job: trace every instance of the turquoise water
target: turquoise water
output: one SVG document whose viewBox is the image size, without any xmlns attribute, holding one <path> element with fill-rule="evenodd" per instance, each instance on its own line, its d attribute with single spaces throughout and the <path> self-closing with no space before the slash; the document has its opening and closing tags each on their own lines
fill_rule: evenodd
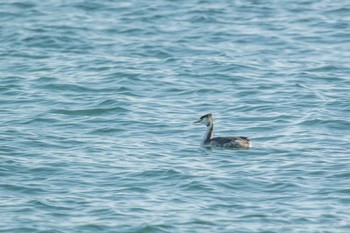
<svg viewBox="0 0 350 233">
<path fill-rule="evenodd" d="M 212 1 L 200 0 L 178 1 L 93 1 L 32 1 L 3 1 L 0 5 L 0 127 L 0 232 L 54 232 L 269 232 L 350 232 L 350 107 L 350 4 L 344 0 L 256 1 Z M 191 123 L 210 111 L 216 121 L 214 136 L 249 136 L 254 142 L 251 150 L 202 149 L 198 146 L 206 128 Z"/>
</svg>

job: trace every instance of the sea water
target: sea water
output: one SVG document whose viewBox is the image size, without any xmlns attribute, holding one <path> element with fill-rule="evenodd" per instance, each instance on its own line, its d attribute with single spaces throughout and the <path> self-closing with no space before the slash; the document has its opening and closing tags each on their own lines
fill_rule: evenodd
<svg viewBox="0 0 350 233">
<path fill-rule="evenodd" d="M 0 1 L 0 232 L 19 233 L 139 232 L 350 232 L 350 2 L 341 0 L 259 1 L 214 1 L 200 0 L 178 1 L 56 0 L 46 1 L 31 0 L 27 1 Z M 203 149 L 199 145 L 206 126 L 191 123 L 206 113 L 212 113 L 215 121 L 214 136 L 248 136 L 253 142 L 253 148 L 248 150 Z"/>
</svg>

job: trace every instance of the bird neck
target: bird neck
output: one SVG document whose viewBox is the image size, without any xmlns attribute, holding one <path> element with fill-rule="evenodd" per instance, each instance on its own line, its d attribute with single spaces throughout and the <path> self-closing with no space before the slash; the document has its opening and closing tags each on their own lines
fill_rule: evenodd
<svg viewBox="0 0 350 233">
<path fill-rule="evenodd" d="M 214 125 L 211 121 L 207 127 L 207 129 L 205 135 L 203 136 L 202 143 L 200 144 L 204 145 L 210 142 L 210 139 L 214 138 L 213 137 L 213 131 Z"/>
</svg>

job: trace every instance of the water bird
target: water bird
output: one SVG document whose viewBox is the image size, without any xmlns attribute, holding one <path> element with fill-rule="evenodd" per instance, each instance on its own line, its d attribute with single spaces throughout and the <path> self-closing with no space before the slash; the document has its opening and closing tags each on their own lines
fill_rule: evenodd
<svg viewBox="0 0 350 233">
<path fill-rule="evenodd" d="M 207 129 L 201 142 L 201 145 L 205 147 L 213 147 L 234 148 L 248 148 L 252 147 L 252 143 L 250 139 L 246 137 L 217 137 L 213 138 L 214 121 L 211 113 L 201 116 L 199 120 L 192 122 L 195 123 L 201 123 L 207 126 Z"/>
</svg>

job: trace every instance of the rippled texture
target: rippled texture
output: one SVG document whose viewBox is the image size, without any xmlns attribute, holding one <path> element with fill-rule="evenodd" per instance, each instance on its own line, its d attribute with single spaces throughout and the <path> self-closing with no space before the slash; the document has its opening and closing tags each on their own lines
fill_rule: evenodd
<svg viewBox="0 0 350 233">
<path fill-rule="evenodd" d="M 212 1 L 200 0 L 178 1 L 96 1 L 43 1 L 3 1 L 0 5 L 0 102 L 0 135 L 0 230 L 7 232 L 212 232 L 350 232 L 350 157 L 350 91 L 350 3 L 341 0 L 259 1 Z M 206 150 L 198 147 L 205 128 L 190 123 L 210 111 L 215 116 L 215 136 L 249 136 L 255 144 L 251 150 Z"/>
</svg>

